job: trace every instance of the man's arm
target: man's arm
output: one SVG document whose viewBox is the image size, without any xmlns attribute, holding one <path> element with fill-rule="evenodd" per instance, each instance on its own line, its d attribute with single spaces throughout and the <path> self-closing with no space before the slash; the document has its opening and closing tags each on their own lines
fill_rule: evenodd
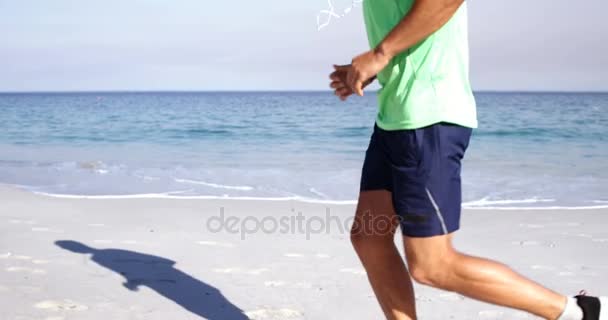
<svg viewBox="0 0 608 320">
<path fill-rule="evenodd" d="M 416 0 L 411 10 L 403 19 L 385 38 L 377 47 L 376 50 L 390 56 L 391 58 L 408 49 L 429 36 L 440 28 L 449 21 L 464 1 L 465 0 Z"/>
<path fill-rule="evenodd" d="M 352 62 L 352 68 L 347 77 L 347 82 L 350 88 L 356 93 L 361 96 L 363 95 L 362 86 L 369 79 L 381 71 L 389 62 L 393 57 L 415 45 L 439 29 L 448 22 L 465 0 L 415 0 L 412 8 L 399 24 L 393 28 L 393 29 L 375 49 L 354 58 Z"/>
</svg>

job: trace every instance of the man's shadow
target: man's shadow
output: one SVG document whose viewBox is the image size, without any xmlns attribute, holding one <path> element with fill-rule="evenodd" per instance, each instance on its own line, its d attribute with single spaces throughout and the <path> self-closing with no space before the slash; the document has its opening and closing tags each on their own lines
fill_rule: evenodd
<svg viewBox="0 0 608 320">
<path fill-rule="evenodd" d="M 90 254 L 91 260 L 106 268 L 122 275 L 125 279 L 123 286 L 132 291 L 137 291 L 140 286 L 146 286 L 189 311 L 206 319 L 215 320 L 242 320 L 249 319 L 243 312 L 224 297 L 219 290 L 189 275 L 174 267 L 175 261 L 161 257 L 120 249 L 95 249 L 79 242 L 68 240 L 55 241 L 57 246 L 75 253 Z"/>
</svg>

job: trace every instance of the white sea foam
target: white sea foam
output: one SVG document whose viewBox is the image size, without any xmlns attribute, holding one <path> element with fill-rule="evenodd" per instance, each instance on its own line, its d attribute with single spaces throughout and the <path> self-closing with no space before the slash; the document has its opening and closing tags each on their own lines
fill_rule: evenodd
<svg viewBox="0 0 608 320">
<path fill-rule="evenodd" d="M 180 190 L 162 193 L 122 194 L 124 195 L 92 195 L 62 194 L 46 192 L 34 190 L 28 186 L 23 186 L 0 184 L 27 190 L 35 194 L 49 197 L 73 199 L 165 199 L 188 200 L 216 200 L 221 199 L 247 201 L 295 201 L 309 203 L 339 205 L 356 205 L 358 200 L 328 200 L 305 197 L 295 195 L 284 197 L 233 196 L 199 195 L 179 195 L 193 190 Z M 490 200 L 484 198 L 479 200 L 464 202 L 463 209 L 474 210 L 575 210 L 608 209 L 608 201 L 599 200 L 591 201 L 597 205 L 568 206 L 518 206 L 514 204 L 526 204 L 558 202 L 553 199 L 542 199 L 538 198 L 506 200 Z M 506 206 L 510 204 L 514 206 Z"/>
<path fill-rule="evenodd" d="M 489 206 L 522 204 L 538 203 L 542 203 L 555 202 L 555 199 L 541 199 L 537 198 L 521 199 L 494 200 L 488 199 L 490 198 L 484 197 L 484 198 L 477 200 L 462 203 L 463 206 L 468 208 L 473 207 L 481 207 L 481 206 L 485 207 Z"/>
<path fill-rule="evenodd" d="M 152 176 L 144 175 L 136 173 L 132 175 L 135 176 L 133 177 L 139 178 L 146 181 L 157 181 L 162 179 L 160 177 L 156 177 Z"/>
<path fill-rule="evenodd" d="M 33 191 L 34 194 L 56 198 L 75 199 L 158 199 L 194 200 L 213 200 L 222 199 L 248 201 L 296 201 L 308 203 L 313 203 L 339 205 L 352 205 L 358 202 L 355 200 L 320 200 L 297 196 L 291 197 L 242 197 L 220 196 L 203 195 L 185 196 L 178 196 L 173 194 L 177 192 L 159 193 L 138 194 L 118 195 L 85 195 L 63 194 L 58 194 L 43 192 Z"/>
<path fill-rule="evenodd" d="M 314 188 L 310 188 L 309 191 L 314 194 L 320 197 L 325 198 L 329 198 L 325 194 L 319 191 Z"/>
<path fill-rule="evenodd" d="M 203 181 L 186 179 L 174 178 L 174 181 L 181 183 L 186 183 L 191 184 L 202 185 L 214 188 L 222 189 L 237 190 L 246 191 L 250 191 L 254 189 L 253 187 L 249 186 L 234 186 L 211 183 Z"/>
<path fill-rule="evenodd" d="M 597 205 L 595 206 L 545 206 L 533 207 L 515 206 L 511 207 L 497 206 L 487 206 L 479 207 L 481 206 L 469 207 L 463 207 L 470 210 L 581 210 L 604 209 L 608 209 L 608 205 Z"/>
<path fill-rule="evenodd" d="M 556 199 L 544 199 L 540 198 L 518 199 L 490 200 L 486 197 L 481 199 L 473 201 L 465 202 L 462 205 L 463 208 L 468 209 L 498 210 L 578 210 L 601 209 L 608 208 L 608 205 L 597 205 L 575 206 L 518 206 L 518 204 L 524 204 L 547 203 L 556 202 Z M 601 203 L 600 201 L 595 203 Z"/>
</svg>

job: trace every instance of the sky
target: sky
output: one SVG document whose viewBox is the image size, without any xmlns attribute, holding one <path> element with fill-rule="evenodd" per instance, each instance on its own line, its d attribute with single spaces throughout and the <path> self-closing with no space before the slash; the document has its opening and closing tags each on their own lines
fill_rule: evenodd
<svg viewBox="0 0 608 320">
<path fill-rule="evenodd" d="M 328 90 L 328 77 L 332 64 L 348 64 L 352 57 L 369 49 L 362 17 L 360 0 L 256 0 L 215 1 L 205 0 L 0 0 L 0 91 L 33 91 L 226 90 Z M 608 20 L 604 16 L 608 9 L 608 0 L 569 1 L 563 0 L 468 0 L 471 56 L 471 81 L 475 90 L 574 91 L 608 91 Z M 319 31 L 319 23 L 327 22 L 327 16 L 320 11 L 329 9 L 330 2 L 339 18 L 334 17 Z"/>
</svg>

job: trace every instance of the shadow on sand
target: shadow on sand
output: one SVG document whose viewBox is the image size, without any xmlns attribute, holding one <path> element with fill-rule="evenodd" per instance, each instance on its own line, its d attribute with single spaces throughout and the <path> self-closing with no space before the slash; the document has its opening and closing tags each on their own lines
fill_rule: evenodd
<svg viewBox="0 0 608 320">
<path fill-rule="evenodd" d="M 76 253 L 91 255 L 91 260 L 106 268 L 122 275 L 125 279 L 123 286 L 132 291 L 137 291 L 140 286 L 146 286 L 191 312 L 206 319 L 215 320 L 237 320 L 248 319 L 243 312 L 224 297 L 219 290 L 179 270 L 174 267 L 175 261 L 161 257 L 120 249 L 95 249 L 79 242 L 68 240 L 55 241 L 55 244 L 63 249 Z"/>
</svg>

